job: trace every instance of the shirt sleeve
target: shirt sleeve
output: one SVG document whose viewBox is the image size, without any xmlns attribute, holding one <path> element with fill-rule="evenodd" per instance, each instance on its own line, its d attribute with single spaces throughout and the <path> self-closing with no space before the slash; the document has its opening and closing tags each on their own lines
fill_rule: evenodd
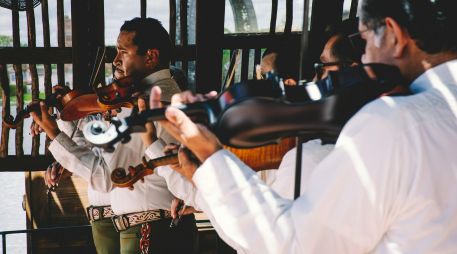
<svg viewBox="0 0 457 254">
<path fill-rule="evenodd" d="M 295 166 L 297 148 L 289 150 L 283 158 L 279 167 L 276 173 L 275 180 L 270 184 L 271 188 L 284 198 L 294 199 Z M 325 145 L 322 145 L 320 140 L 312 140 L 302 144 L 302 160 L 301 183 L 301 194 L 306 187 L 310 177 L 318 164 L 330 153 L 334 146 L 329 144 Z"/>
<path fill-rule="evenodd" d="M 64 121 L 60 119 L 57 122 L 58 128 L 74 141 L 77 145 L 83 145 L 87 146 L 89 145 L 85 138 L 84 137 L 83 133 L 80 128 L 79 129 L 82 120 L 70 121 Z"/>
<path fill-rule="evenodd" d="M 295 201 L 283 198 L 261 181 L 257 175 L 234 155 L 224 150 L 219 151 L 206 160 L 194 175 L 193 180 L 206 205 L 203 210 L 213 218 L 212 222 L 219 234 L 237 249 L 257 253 L 370 253 L 381 240 L 397 211 L 394 205 L 403 196 L 398 187 L 400 176 L 400 163 L 404 149 L 399 145 L 406 141 L 385 122 L 376 121 L 372 119 L 368 122 L 362 117 L 355 127 L 343 133 L 338 145 L 313 171 L 302 195 Z"/>
<path fill-rule="evenodd" d="M 102 152 L 98 149 L 91 149 L 84 145 L 79 145 L 63 132 L 60 132 L 49 146 L 49 150 L 57 161 L 65 168 L 86 180 L 93 189 L 102 192 L 108 192 L 113 188 L 110 177 L 111 170 L 102 155 Z"/>
<path fill-rule="evenodd" d="M 193 184 L 180 174 L 173 170 L 168 166 L 156 167 L 155 172 L 156 174 L 164 178 L 171 193 L 176 197 L 184 201 L 186 205 L 194 207 L 196 210 L 200 210 L 199 206 L 196 201 L 196 197 L 197 191 Z M 157 140 L 146 149 L 145 154 L 151 159 L 160 157 L 164 156 L 163 150 L 164 146 L 162 140 Z"/>
</svg>

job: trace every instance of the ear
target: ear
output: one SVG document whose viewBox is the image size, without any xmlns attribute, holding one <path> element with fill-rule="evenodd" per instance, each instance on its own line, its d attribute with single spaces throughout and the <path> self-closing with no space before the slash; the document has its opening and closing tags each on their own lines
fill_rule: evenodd
<svg viewBox="0 0 457 254">
<path fill-rule="evenodd" d="M 158 49 L 148 49 L 145 54 L 146 58 L 145 59 L 146 65 L 155 66 L 159 63 L 159 59 L 160 53 Z"/>
<path fill-rule="evenodd" d="M 395 58 L 399 58 L 403 55 L 409 40 L 411 39 L 406 31 L 393 19 L 389 17 L 385 19 L 386 29 L 386 30 L 390 32 L 391 36 L 390 35 L 389 40 L 393 40 L 391 42 L 394 49 L 393 55 Z"/>
</svg>

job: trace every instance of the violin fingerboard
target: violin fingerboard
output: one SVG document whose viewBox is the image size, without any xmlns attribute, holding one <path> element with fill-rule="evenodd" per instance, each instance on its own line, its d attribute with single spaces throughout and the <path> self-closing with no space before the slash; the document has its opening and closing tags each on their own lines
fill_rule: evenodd
<svg viewBox="0 0 457 254">
<path fill-rule="evenodd" d="M 150 160 L 147 163 L 148 168 L 153 169 L 157 168 L 156 167 L 168 165 L 173 164 L 175 164 L 179 162 L 177 154 L 171 154 L 173 155 L 169 155 L 165 156 Z"/>
</svg>

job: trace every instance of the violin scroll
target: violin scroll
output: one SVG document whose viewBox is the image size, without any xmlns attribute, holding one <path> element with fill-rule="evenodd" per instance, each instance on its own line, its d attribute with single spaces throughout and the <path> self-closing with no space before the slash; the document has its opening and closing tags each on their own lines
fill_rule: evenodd
<svg viewBox="0 0 457 254">
<path fill-rule="evenodd" d="M 129 166 L 127 171 L 123 168 L 116 168 L 111 174 L 111 179 L 114 186 L 122 188 L 128 188 L 133 190 L 133 184 L 140 180 L 144 181 L 144 177 L 148 175 L 153 174 L 156 167 L 178 163 L 178 158 L 177 154 L 171 154 L 173 155 L 168 155 L 158 158 L 147 161 L 143 156 L 142 163 L 136 166 Z"/>
<path fill-rule="evenodd" d="M 5 126 L 12 129 L 16 129 L 19 124 L 21 124 L 24 119 L 29 117 L 30 112 L 35 112 L 40 113 L 40 108 L 39 103 L 35 102 L 28 105 L 22 110 L 17 113 L 16 117 L 11 116 L 13 115 L 8 115 L 3 118 L 3 122 Z M 47 98 L 43 102 L 49 107 L 55 107 L 59 110 L 63 108 L 61 100 L 64 96 L 72 90 L 66 87 L 63 89 L 59 89 L 57 90 Z"/>
</svg>

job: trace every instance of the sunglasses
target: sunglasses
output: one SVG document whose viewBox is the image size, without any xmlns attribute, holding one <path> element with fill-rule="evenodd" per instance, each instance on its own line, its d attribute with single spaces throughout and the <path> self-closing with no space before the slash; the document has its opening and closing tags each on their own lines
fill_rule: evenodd
<svg viewBox="0 0 457 254">
<path fill-rule="evenodd" d="M 325 68 L 328 67 L 337 66 L 341 68 L 346 67 L 348 67 L 352 65 L 352 63 L 348 62 L 340 61 L 336 61 L 338 62 L 328 62 L 324 63 L 322 62 L 318 62 L 314 63 L 314 67 L 315 73 L 317 80 L 320 80 L 325 72 Z"/>
</svg>

